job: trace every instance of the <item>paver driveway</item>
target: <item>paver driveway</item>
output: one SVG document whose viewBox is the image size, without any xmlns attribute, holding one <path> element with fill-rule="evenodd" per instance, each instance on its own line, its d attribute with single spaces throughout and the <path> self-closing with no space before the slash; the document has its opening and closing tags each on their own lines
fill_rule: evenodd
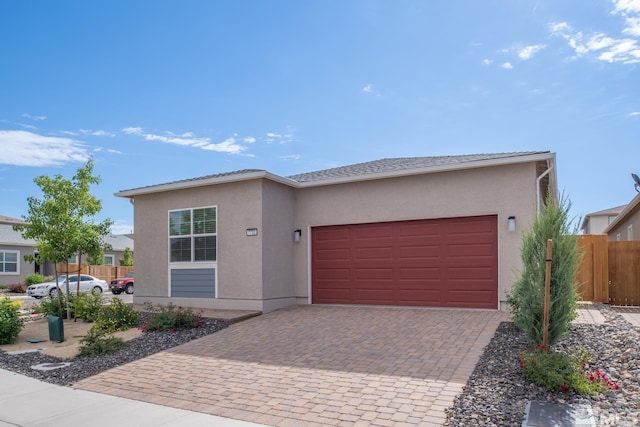
<svg viewBox="0 0 640 427">
<path fill-rule="evenodd" d="M 444 410 L 451 405 L 472 371 L 484 347 L 492 337 L 499 322 L 509 317 L 504 313 L 493 311 L 315 306 L 298 306 L 274 312 L 242 322 L 209 336 L 105 372 L 77 383 L 78 388 L 258 423 L 281 426 L 352 425 L 394 426 L 399 425 L 440 425 L 445 419 Z"/>
</svg>

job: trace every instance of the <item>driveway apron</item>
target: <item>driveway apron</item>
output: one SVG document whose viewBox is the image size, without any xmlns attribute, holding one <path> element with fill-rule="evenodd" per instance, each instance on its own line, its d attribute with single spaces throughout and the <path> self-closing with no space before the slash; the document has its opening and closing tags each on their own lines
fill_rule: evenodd
<svg viewBox="0 0 640 427">
<path fill-rule="evenodd" d="M 75 384 L 76 388 L 257 423 L 278 426 L 360 426 L 441 425 L 445 419 L 445 409 L 450 406 L 472 372 L 484 347 L 490 340 L 500 322 L 508 319 L 508 315 L 497 311 L 320 306 L 296 306 L 240 322 L 214 334 L 105 372 Z"/>
</svg>

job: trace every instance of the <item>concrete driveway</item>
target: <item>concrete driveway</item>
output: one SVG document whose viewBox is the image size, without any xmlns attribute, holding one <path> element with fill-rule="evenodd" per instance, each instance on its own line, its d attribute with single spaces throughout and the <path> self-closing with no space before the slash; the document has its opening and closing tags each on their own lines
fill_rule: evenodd
<svg viewBox="0 0 640 427">
<path fill-rule="evenodd" d="M 440 425 L 445 421 L 445 410 L 461 390 L 500 321 L 509 319 L 506 313 L 494 311 L 316 306 L 298 306 L 274 312 L 239 323 L 212 335 L 100 374 L 77 383 L 76 388 L 110 394 L 157 404 L 274 426 L 334 426 L 373 425 L 377 426 Z"/>
</svg>

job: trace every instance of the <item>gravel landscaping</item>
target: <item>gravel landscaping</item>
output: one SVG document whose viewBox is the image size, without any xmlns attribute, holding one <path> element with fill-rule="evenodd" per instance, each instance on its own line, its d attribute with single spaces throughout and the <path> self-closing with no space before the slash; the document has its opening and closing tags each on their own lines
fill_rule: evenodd
<svg viewBox="0 0 640 427">
<path fill-rule="evenodd" d="M 179 329 L 174 331 L 146 332 L 139 337 L 128 341 L 128 347 L 111 354 L 92 357 L 75 357 L 71 359 L 63 359 L 38 352 L 33 352 L 16 355 L 10 355 L 0 350 L 0 368 L 18 373 L 51 383 L 62 385 L 70 385 L 76 382 L 104 371 L 151 355 L 167 349 L 216 332 L 228 326 L 226 323 L 213 319 L 204 318 L 200 328 L 188 329 Z M 73 362 L 69 367 L 45 371 L 33 370 L 31 366 L 44 363 L 57 363 L 62 361 Z"/>
<path fill-rule="evenodd" d="M 603 325 L 574 324 L 569 333 L 558 345 L 559 350 L 574 354 L 580 349 L 587 350 L 593 358 L 588 368 L 593 371 L 598 368 L 619 384 L 620 389 L 592 396 L 584 396 L 562 392 L 550 392 L 527 381 L 521 373 L 518 358 L 520 352 L 528 347 L 525 338 L 511 322 L 502 322 L 477 364 L 462 393 L 456 398 L 453 406 L 447 410 L 446 426 L 522 426 L 526 403 L 535 400 L 556 403 L 571 403 L 590 404 L 597 426 L 639 426 L 640 414 L 640 329 L 633 326 L 607 305 L 596 305 L 607 321 Z M 0 368 L 15 372 L 59 385 L 69 385 L 98 373 L 218 331 L 228 326 L 223 322 L 211 319 L 203 319 L 202 328 L 161 332 L 148 332 L 130 341 L 126 348 L 113 354 L 89 358 L 81 357 L 65 360 L 36 352 L 17 355 L 10 355 L 0 351 Z M 42 363 L 56 363 L 62 361 L 74 362 L 70 367 L 47 371 L 35 371 L 30 366 Z"/>
<path fill-rule="evenodd" d="M 587 350 L 593 358 L 588 368 L 604 370 L 620 386 L 619 390 L 593 396 L 582 396 L 571 393 L 551 392 L 530 383 L 521 374 L 518 359 L 520 351 L 528 348 L 525 338 L 511 322 L 503 322 L 486 348 L 461 394 L 456 397 L 453 407 L 447 410 L 447 426 L 521 426 L 524 419 L 525 407 L 528 402 L 534 400 L 556 403 L 578 403 L 591 404 L 596 426 L 640 426 L 640 329 L 634 327 L 621 316 L 606 305 L 596 305 L 607 321 L 603 325 L 573 324 L 569 334 L 559 343 L 558 348 L 573 355 L 580 348 Z"/>
</svg>

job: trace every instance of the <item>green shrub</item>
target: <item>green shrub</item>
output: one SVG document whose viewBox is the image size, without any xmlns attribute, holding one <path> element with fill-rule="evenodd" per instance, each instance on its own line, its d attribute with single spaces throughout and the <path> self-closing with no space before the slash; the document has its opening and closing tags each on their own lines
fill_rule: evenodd
<svg viewBox="0 0 640 427">
<path fill-rule="evenodd" d="M 137 326 L 139 318 L 139 313 L 132 307 L 124 303 L 118 298 L 113 298 L 108 305 L 101 306 L 94 321 L 94 328 L 99 331 L 107 333 L 124 330 Z"/>
<path fill-rule="evenodd" d="M 120 338 L 112 336 L 107 336 L 104 331 L 100 331 L 92 327 L 84 337 L 80 339 L 80 349 L 79 356 L 95 356 L 113 353 L 127 346 L 126 342 Z"/>
<path fill-rule="evenodd" d="M 25 277 L 25 285 L 28 286 L 41 283 L 45 283 L 47 281 L 47 277 L 37 273 L 33 273 L 35 274 L 30 274 Z"/>
<path fill-rule="evenodd" d="M 51 315 L 66 318 L 66 296 L 61 293 L 60 296 L 62 305 L 60 309 L 58 297 L 52 298 L 49 296 L 42 298 L 39 303 L 32 306 L 32 310 L 38 313 L 45 315 Z M 71 317 L 74 314 L 73 307 L 74 296 L 73 293 L 70 297 L 70 301 Z"/>
<path fill-rule="evenodd" d="M 559 202 L 548 196 L 543 213 L 535 217 L 531 230 L 523 232 L 521 255 L 524 267 L 521 277 L 514 283 L 512 291 L 506 298 L 512 310 L 513 321 L 533 345 L 543 344 L 544 322 L 544 297 L 545 287 L 547 240 L 552 238 L 552 254 L 548 335 L 548 343 L 550 347 L 556 344 L 561 337 L 569 330 L 571 323 L 577 316 L 577 303 L 579 296 L 577 289 L 576 277 L 582 257 L 577 244 L 576 229 L 570 229 L 569 212 L 571 203 L 563 197 Z"/>
<path fill-rule="evenodd" d="M 5 344 L 10 344 L 15 342 L 19 334 L 22 329 L 23 323 L 18 311 L 20 304 L 15 305 L 7 296 L 0 298 L 0 345 Z"/>
<path fill-rule="evenodd" d="M 549 390 L 554 391 L 574 392 L 580 394 L 588 394 L 592 395 L 609 390 L 617 390 L 619 386 L 608 378 L 606 374 L 598 369 L 592 372 L 586 370 L 589 357 L 585 352 L 581 352 L 576 356 L 567 355 L 563 353 L 552 351 L 547 352 L 543 347 L 539 346 L 533 350 L 521 352 L 519 361 L 524 376 L 530 381 Z"/>
<path fill-rule="evenodd" d="M 80 293 L 80 294 L 71 298 L 71 307 L 75 317 L 83 319 L 86 322 L 94 322 L 104 301 L 104 297 L 100 294 L 86 293 Z"/>
<path fill-rule="evenodd" d="M 180 328 L 197 328 L 202 326 L 202 318 L 201 314 L 196 314 L 190 308 L 177 307 L 171 303 L 166 306 L 159 305 L 155 306 L 149 303 L 145 303 L 145 310 L 149 312 L 142 328 L 143 331 L 160 331 L 169 330 L 173 331 Z"/>
</svg>

